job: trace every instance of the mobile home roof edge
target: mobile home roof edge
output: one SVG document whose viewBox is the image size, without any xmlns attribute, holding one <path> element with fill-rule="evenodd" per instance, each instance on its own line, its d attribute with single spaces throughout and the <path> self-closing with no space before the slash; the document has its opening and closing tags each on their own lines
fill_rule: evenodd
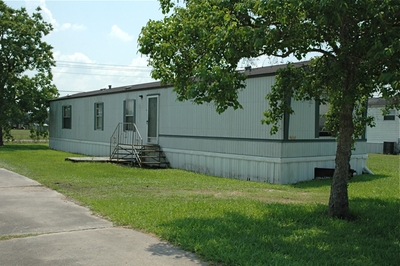
<svg viewBox="0 0 400 266">
<path fill-rule="evenodd" d="M 159 81 L 144 83 L 140 84 L 123 86 L 112 88 L 103 88 L 99 90 L 78 93 L 70 95 L 64 96 L 50 100 L 55 101 L 75 98 L 79 98 L 110 94 L 127 92 L 128 91 L 135 91 L 146 90 L 171 87 L 173 85 L 163 84 Z M 251 69 L 251 68 L 240 71 L 249 77 L 247 78 L 252 78 L 262 76 L 267 76 L 274 75 L 278 69 L 285 67 L 288 64 L 279 64 L 281 65 L 270 66 Z M 292 63 L 294 66 L 299 67 L 306 66 L 310 61 L 301 61 L 303 62 Z"/>
<path fill-rule="evenodd" d="M 170 87 L 170 85 L 164 85 L 160 83 L 162 82 L 156 81 L 158 82 L 142 83 L 144 84 L 129 85 L 112 88 L 103 88 L 99 90 L 96 90 L 87 92 L 83 92 L 65 96 L 53 99 L 52 101 L 62 100 L 76 98 L 90 97 L 91 96 L 104 95 L 117 93 L 121 93 L 129 91 L 136 91 L 153 89 L 166 87 Z"/>
</svg>

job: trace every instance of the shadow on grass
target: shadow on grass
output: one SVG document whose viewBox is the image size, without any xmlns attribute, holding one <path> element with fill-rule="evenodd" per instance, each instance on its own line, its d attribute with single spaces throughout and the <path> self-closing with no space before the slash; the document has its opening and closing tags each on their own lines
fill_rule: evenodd
<svg viewBox="0 0 400 266">
<path fill-rule="evenodd" d="M 172 256 L 177 259 L 184 258 L 185 258 L 193 262 L 197 262 L 198 260 L 192 253 L 184 252 L 174 246 L 170 244 L 161 242 L 162 243 L 152 244 L 148 246 L 147 251 L 151 252 L 153 256 Z"/>
<path fill-rule="evenodd" d="M 379 179 L 388 178 L 391 176 L 385 175 L 379 175 L 363 174 L 365 175 L 360 175 L 353 177 L 350 181 L 350 183 L 357 183 L 368 182 L 373 181 Z"/>
<path fill-rule="evenodd" d="M 31 143 L 27 144 L 23 143 L 17 144 L 5 143 L 5 145 L 4 146 L 0 146 L 0 152 L 4 151 L 8 152 L 21 151 L 26 151 L 30 150 L 34 151 L 39 150 L 50 150 L 48 143 Z"/>
<path fill-rule="evenodd" d="M 311 188 L 330 187 L 332 182 L 331 178 L 327 179 L 321 179 L 302 182 L 296 184 L 288 185 L 294 188 L 303 189 Z M 364 174 L 362 175 L 357 175 L 348 181 L 348 183 L 357 183 L 368 182 L 379 179 L 388 178 L 391 176 L 383 175 L 378 175 Z"/>
<path fill-rule="evenodd" d="M 242 212 L 225 212 L 214 218 L 192 217 L 175 220 L 167 224 L 160 225 L 166 228 L 162 237 L 173 243 L 198 254 L 208 261 L 225 265 L 390 265 L 398 265 L 399 261 L 398 252 L 399 248 L 398 231 L 392 232 L 398 228 L 398 203 L 371 199 L 356 199 L 351 202 L 359 218 L 353 222 L 331 219 L 325 214 L 326 206 L 322 205 L 266 204 L 258 203 L 263 215 L 256 218 Z"/>
</svg>

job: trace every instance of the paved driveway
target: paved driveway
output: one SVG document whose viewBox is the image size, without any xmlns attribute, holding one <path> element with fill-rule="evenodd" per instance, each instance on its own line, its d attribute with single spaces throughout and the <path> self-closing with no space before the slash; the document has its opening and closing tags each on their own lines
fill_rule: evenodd
<svg viewBox="0 0 400 266">
<path fill-rule="evenodd" d="M 4 240 L 0 240 L 0 265 L 152 265 L 207 265 L 198 260 L 193 254 L 185 252 L 152 236 L 129 229 L 114 227 L 111 222 L 95 216 L 87 209 L 68 200 L 61 194 L 49 189 L 30 179 L 4 169 L 0 168 L 0 235 Z"/>
</svg>

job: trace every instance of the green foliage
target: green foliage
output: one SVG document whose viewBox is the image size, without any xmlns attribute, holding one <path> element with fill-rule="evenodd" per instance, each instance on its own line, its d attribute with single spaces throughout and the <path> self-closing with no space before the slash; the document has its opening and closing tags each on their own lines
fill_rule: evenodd
<svg viewBox="0 0 400 266">
<path fill-rule="evenodd" d="M 398 19 L 400 12 L 400 4 L 395 1 L 374 1 L 367 0 L 348 3 L 343 1 L 323 1 L 318 3 L 314 1 L 300 1 L 298 9 L 303 16 L 299 21 L 287 22 L 287 27 L 278 28 L 274 29 L 279 32 L 281 40 L 276 40 L 274 53 L 282 54 L 291 45 L 284 44 L 288 42 L 293 46 L 288 51 L 300 55 L 312 52 L 318 52 L 322 54 L 310 62 L 308 70 L 299 68 L 298 72 L 303 72 L 303 76 L 290 84 L 292 88 L 285 88 L 283 84 L 275 84 L 272 96 L 280 93 L 276 91 L 292 89 L 296 99 L 313 99 L 317 101 L 330 103 L 331 109 L 328 115 L 328 126 L 332 133 L 339 134 L 341 117 L 341 113 L 347 109 L 354 114 L 353 119 L 354 128 L 353 139 L 358 138 L 362 133 L 366 125 L 371 125 L 372 119 L 365 116 L 367 100 L 375 94 L 380 94 L 387 99 L 390 99 L 391 106 L 399 108 L 399 77 L 400 62 L 388 56 L 388 51 L 391 51 L 391 55 L 399 55 L 400 51 L 398 44 L 400 36 L 399 31 L 400 23 Z M 265 122 L 275 124 L 281 115 L 282 110 L 277 114 L 267 111 Z M 274 104 L 284 99 L 279 97 L 267 98 Z M 288 79 L 290 75 L 286 75 L 280 78 Z M 294 27 L 289 24 L 294 23 L 299 25 Z M 280 22 L 285 23 L 284 15 Z M 279 75 L 286 73 L 282 70 Z M 296 34 L 292 29 L 298 30 Z"/>
<path fill-rule="evenodd" d="M 339 135 L 340 127 L 341 111 L 354 112 L 352 138 L 357 139 L 362 133 L 366 125 L 371 125 L 372 119 L 365 116 L 368 98 L 377 93 L 390 100 L 390 108 L 400 107 L 399 83 L 400 55 L 400 3 L 395 0 L 373 1 L 369 0 L 355 1 L 274 0 L 266 1 L 255 0 L 223 1 L 212 0 L 202 1 L 198 0 L 184 1 L 185 7 L 176 6 L 173 0 L 161 0 L 160 4 L 166 15 L 174 8 L 173 12 L 160 21 L 150 21 L 142 30 L 139 40 L 140 52 L 149 56 L 149 65 L 153 66 L 152 77 L 168 84 L 173 84 L 179 100 L 192 100 L 199 104 L 213 101 L 218 112 L 224 112 L 228 107 L 241 108 L 237 95 L 238 91 L 244 88 L 244 75 L 236 71 L 236 66 L 241 59 L 267 55 L 282 57 L 293 55 L 299 60 L 312 51 L 321 54 L 304 67 L 297 70 L 289 64 L 287 68 L 278 72 L 277 81 L 271 94 L 267 95 L 271 108 L 264 113 L 265 119 L 261 122 L 273 125 L 270 133 L 276 133 L 280 121 L 285 113 L 293 113 L 288 99 L 305 100 L 314 100 L 321 103 L 329 103 L 332 107 L 327 117 L 328 122 L 327 126 L 333 134 Z"/>
<path fill-rule="evenodd" d="M 45 127 L 41 126 L 36 126 L 38 127 L 31 127 L 29 131 L 30 132 L 29 136 L 33 141 L 37 141 L 41 139 L 45 139 L 48 138 L 49 134 L 49 132 Z"/>
<path fill-rule="evenodd" d="M 38 128 L 38 130 L 32 128 L 30 129 L 12 129 L 10 132 L 11 138 L 7 139 L 9 141 L 18 142 L 16 143 L 23 142 L 29 142 L 42 141 L 47 140 L 48 134 L 48 132 L 43 132 L 46 131 L 44 128 Z"/>
<path fill-rule="evenodd" d="M 271 133 L 276 133 L 278 129 L 278 121 L 281 120 L 285 113 L 293 113 L 290 103 L 290 98 L 299 101 L 306 101 L 313 100 L 321 104 L 331 103 L 330 108 L 327 114 L 327 121 L 324 127 L 333 135 L 339 135 L 339 119 L 342 108 L 342 103 L 340 102 L 343 98 L 337 85 L 338 80 L 336 75 L 332 75 L 329 68 L 323 63 L 321 58 L 316 59 L 312 59 L 308 64 L 301 67 L 296 67 L 290 64 L 285 68 L 278 70 L 276 81 L 272 88 L 272 92 L 265 97 L 270 103 L 270 109 L 264 112 L 265 117 L 261 122 L 273 125 Z M 354 133 L 353 141 L 364 134 L 365 125 L 371 125 L 373 121 L 372 117 L 366 117 L 368 98 L 361 92 L 354 97 L 354 109 L 353 113 Z"/>
<path fill-rule="evenodd" d="M 10 129 L 11 125 L 20 123 L 29 124 L 36 123 L 43 124 L 48 115 L 49 100 L 59 95 L 56 88 L 52 83 L 52 78 L 51 67 L 55 65 L 52 52 L 52 47 L 42 40 L 43 37 L 49 34 L 52 29 L 51 25 L 43 20 L 39 8 L 30 16 L 24 8 L 18 9 L 13 9 L 9 7 L 2 1 L 0 3 L 0 64 L 0 129 L 3 128 L 6 136 L 10 134 Z M 0 138 L 0 145 L 3 143 Z"/>
<path fill-rule="evenodd" d="M 150 21 L 143 29 L 139 38 L 140 52 L 150 55 L 149 65 L 153 66 L 152 77 L 158 79 L 167 84 L 173 84 L 179 100 L 187 100 L 192 99 L 195 103 L 214 102 L 217 112 L 221 113 L 229 107 L 241 108 L 237 94 L 238 90 L 244 89 L 245 76 L 235 70 L 239 59 L 247 56 L 247 46 L 252 46 L 250 42 L 251 34 L 245 27 L 241 27 L 231 20 L 236 16 L 230 12 L 231 3 L 218 1 L 222 4 L 216 6 L 217 1 L 191 1 L 186 3 L 186 8 L 176 7 L 173 14 L 167 17 L 162 21 Z"/>
<path fill-rule="evenodd" d="M 140 52 L 149 56 L 149 64 L 153 67 L 152 76 L 167 84 L 173 84 L 180 100 L 192 99 L 197 103 L 214 101 L 219 113 L 230 107 L 241 108 L 240 104 L 237 100 L 237 92 L 243 88 L 244 76 L 236 72 L 236 66 L 241 59 L 267 55 L 286 57 L 293 55 L 299 60 L 312 51 L 322 55 L 314 60 L 308 74 L 292 84 L 297 96 L 318 100 L 323 94 L 326 101 L 337 107 L 329 117 L 338 117 L 337 112 L 345 104 L 353 104 L 357 114 L 363 109 L 366 99 L 376 93 L 380 93 L 395 106 L 399 107 L 399 60 L 392 58 L 400 58 L 399 20 L 400 8 L 397 0 L 372 1 L 368 0 L 356 1 L 272 0 L 268 1 L 254 0 L 226 1 L 211 0 L 203 1 L 198 0 L 184 1 L 184 7 L 175 6 L 174 0 L 159 0 L 165 15 L 174 10 L 161 21 L 150 21 L 142 30 L 139 40 Z M 277 121 L 291 108 L 283 106 L 287 101 L 276 94 L 268 98 L 275 110 L 267 111 L 264 123 L 273 123 L 272 134 L 276 131 Z M 362 119 L 353 121 L 357 124 L 355 138 L 359 135 L 359 128 L 367 122 Z M 330 122 L 333 130 L 338 128 L 338 121 L 333 118 Z M 275 90 L 290 90 L 282 85 L 275 85 Z M 281 79 L 289 77 L 281 71 Z M 299 86 L 303 87 L 299 92 Z"/>
<path fill-rule="evenodd" d="M 356 175 L 349 183 L 350 203 L 355 218 L 352 222 L 328 218 L 325 206 L 331 180 L 316 180 L 287 186 L 236 180 L 203 175 L 175 169 L 155 170 L 124 167 L 111 164 L 87 163 L 74 163 L 63 160 L 67 157 L 79 155 L 50 150 L 47 145 L 6 145 L 0 148 L 0 166 L 32 178 L 62 193 L 110 220 L 115 224 L 142 230 L 156 235 L 186 250 L 194 252 L 213 265 L 384 265 L 399 265 L 398 251 L 400 247 L 399 208 L 399 156 L 387 155 L 369 155 L 368 166 L 376 175 Z"/>
<path fill-rule="evenodd" d="M 192 99 L 195 103 L 214 102 L 217 112 L 224 112 L 228 107 L 239 108 L 238 91 L 244 88 L 245 75 L 236 71 L 239 60 L 265 55 L 285 58 L 292 55 L 300 60 L 310 53 L 319 53 L 306 67 L 296 68 L 290 65 L 278 72 L 276 82 L 267 98 L 270 108 L 264 112 L 265 117 L 261 123 L 271 124 L 271 134 L 277 133 L 283 115 L 292 113 L 291 100 L 314 100 L 321 103 L 329 103 L 330 107 L 325 127 L 337 137 L 336 168 L 329 207 L 334 217 L 348 217 L 347 183 L 348 167 L 354 141 L 364 132 L 365 126 L 372 124 L 372 118 L 366 117 L 367 99 L 378 93 L 389 100 L 388 108 L 400 108 L 400 4 L 398 0 L 359 0 L 355 1 L 337 0 L 316 1 L 312 0 L 242 0 L 232 1 L 210 0 L 186 0 L 183 7 L 175 6 L 174 0 L 160 0 L 161 6 L 166 17 L 161 21 L 149 21 L 139 36 L 139 51 L 149 56 L 149 65 L 153 67 L 152 77 L 168 84 L 173 84 L 179 100 L 187 100 Z"/>
</svg>

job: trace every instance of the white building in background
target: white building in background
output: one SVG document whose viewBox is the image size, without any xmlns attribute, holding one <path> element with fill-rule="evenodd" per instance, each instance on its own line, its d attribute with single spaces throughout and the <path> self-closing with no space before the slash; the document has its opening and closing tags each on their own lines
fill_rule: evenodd
<svg viewBox="0 0 400 266">
<path fill-rule="evenodd" d="M 324 109 L 313 101 L 290 101 L 295 113 L 291 115 L 287 114 L 281 122 L 280 129 L 276 135 L 270 135 L 270 126 L 261 124 L 263 112 L 270 107 L 265 99 L 275 81 L 275 72 L 283 65 L 246 70 L 246 88 L 239 92 L 239 101 L 244 109 L 236 110 L 229 109 L 221 114 L 217 114 L 213 104 L 196 105 L 190 101 L 178 102 L 172 86 L 163 86 L 159 82 L 99 90 L 62 97 L 50 102 L 50 148 L 65 151 L 93 156 L 110 156 L 110 138 L 119 122 L 134 122 L 145 143 L 160 145 L 166 155 L 171 167 L 212 175 L 246 180 L 285 184 L 314 179 L 314 168 L 334 168 L 335 163 L 336 141 L 320 127 L 321 113 Z M 360 174 L 365 166 L 367 158 L 366 140 L 359 140 L 352 154 L 351 167 Z M 296 65 L 302 66 L 303 62 Z"/>
<path fill-rule="evenodd" d="M 367 127 L 366 131 L 367 145 L 367 149 L 368 153 L 399 153 L 400 149 L 400 127 L 399 110 L 394 109 L 390 110 L 390 113 L 386 115 L 382 115 L 382 109 L 386 104 L 386 100 L 379 98 L 371 98 L 368 103 L 368 115 L 374 117 L 375 126 L 371 128 L 372 127 Z"/>
</svg>

